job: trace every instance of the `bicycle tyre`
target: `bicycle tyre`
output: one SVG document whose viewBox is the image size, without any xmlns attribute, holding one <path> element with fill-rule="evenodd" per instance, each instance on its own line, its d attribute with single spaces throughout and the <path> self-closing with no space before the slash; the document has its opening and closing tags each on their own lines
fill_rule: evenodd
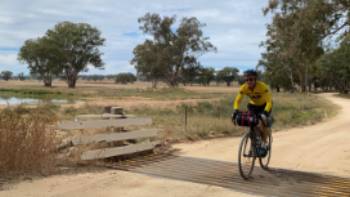
<svg viewBox="0 0 350 197">
<path fill-rule="evenodd" d="M 255 149 L 253 146 L 252 141 L 250 136 L 251 134 L 251 132 L 247 132 L 243 137 L 240 143 L 238 154 L 238 165 L 240 174 L 242 178 L 246 180 L 250 178 L 254 168 L 256 158 Z M 245 156 L 247 148 L 248 148 L 248 151 L 252 151 L 253 156 L 251 156 L 249 157 Z M 251 147 L 247 147 L 247 145 L 249 146 Z M 246 163 L 245 161 L 246 159 Z"/>
<path fill-rule="evenodd" d="M 265 170 L 269 170 L 269 167 L 268 166 L 270 162 L 272 151 L 272 132 L 270 132 L 268 138 L 268 152 L 266 156 L 265 157 L 261 157 L 260 156 L 259 161 L 261 168 L 263 168 Z"/>
</svg>

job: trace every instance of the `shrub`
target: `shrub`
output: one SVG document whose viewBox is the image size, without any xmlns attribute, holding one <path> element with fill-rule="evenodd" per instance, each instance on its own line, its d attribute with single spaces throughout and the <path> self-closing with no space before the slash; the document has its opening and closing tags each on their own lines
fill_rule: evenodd
<svg viewBox="0 0 350 197">
<path fill-rule="evenodd" d="M 55 144 L 55 134 L 50 124 L 54 124 L 55 117 L 52 111 L 47 110 L 47 108 L 24 109 L 23 107 L 19 107 L 15 108 L 7 108 L 1 111 L 0 112 L 0 175 L 27 173 L 43 173 L 48 172 L 53 165 Z"/>
<path fill-rule="evenodd" d="M 115 82 L 118 83 L 124 84 L 131 83 L 135 82 L 137 79 L 135 75 L 131 73 L 121 73 L 117 75 L 116 76 Z"/>
<path fill-rule="evenodd" d="M 11 79 L 13 75 L 14 74 L 10 71 L 2 71 L 0 75 L 3 80 L 7 81 Z"/>
</svg>

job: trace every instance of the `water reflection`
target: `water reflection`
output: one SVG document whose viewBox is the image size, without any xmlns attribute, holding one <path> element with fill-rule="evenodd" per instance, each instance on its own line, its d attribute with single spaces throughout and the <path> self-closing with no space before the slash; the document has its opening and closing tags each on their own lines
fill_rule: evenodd
<svg viewBox="0 0 350 197">
<path fill-rule="evenodd" d="M 60 99 L 44 99 L 28 98 L 10 97 L 4 97 L 0 96 L 0 105 L 13 105 L 28 104 L 35 105 L 45 103 L 58 104 L 62 104 L 73 103 L 73 101 L 72 100 Z"/>
</svg>

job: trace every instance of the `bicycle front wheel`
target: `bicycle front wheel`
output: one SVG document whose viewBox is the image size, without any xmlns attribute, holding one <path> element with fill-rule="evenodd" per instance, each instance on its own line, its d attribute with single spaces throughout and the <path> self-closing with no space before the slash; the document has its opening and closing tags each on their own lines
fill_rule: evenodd
<svg viewBox="0 0 350 197">
<path fill-rule="evenodd" d="M 238 155 L 238 164 L 240 175 L 245 179 L 249 179 L 253 171 L 255 163 L 256 156 L 254 147 L 250 136 L 250 132 L 247 132 L 242 139 L 240 145 Z"/>
</svg>

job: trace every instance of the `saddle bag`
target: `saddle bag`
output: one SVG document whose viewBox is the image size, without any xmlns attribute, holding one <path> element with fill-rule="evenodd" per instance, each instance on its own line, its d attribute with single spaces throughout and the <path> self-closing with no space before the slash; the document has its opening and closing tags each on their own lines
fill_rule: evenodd
<svg viewBox="0 0 350 197">
<path fill-rule="evenodd" d="M 254 127 L 258 124 L 259 120 L 257 116 L 257 115 L 254 114 L 248 111 L 246 112 L 238 112 L 238 113 L 235 120 L 236 125 L 249 127 L 253 126 Z"/>
</svg>

